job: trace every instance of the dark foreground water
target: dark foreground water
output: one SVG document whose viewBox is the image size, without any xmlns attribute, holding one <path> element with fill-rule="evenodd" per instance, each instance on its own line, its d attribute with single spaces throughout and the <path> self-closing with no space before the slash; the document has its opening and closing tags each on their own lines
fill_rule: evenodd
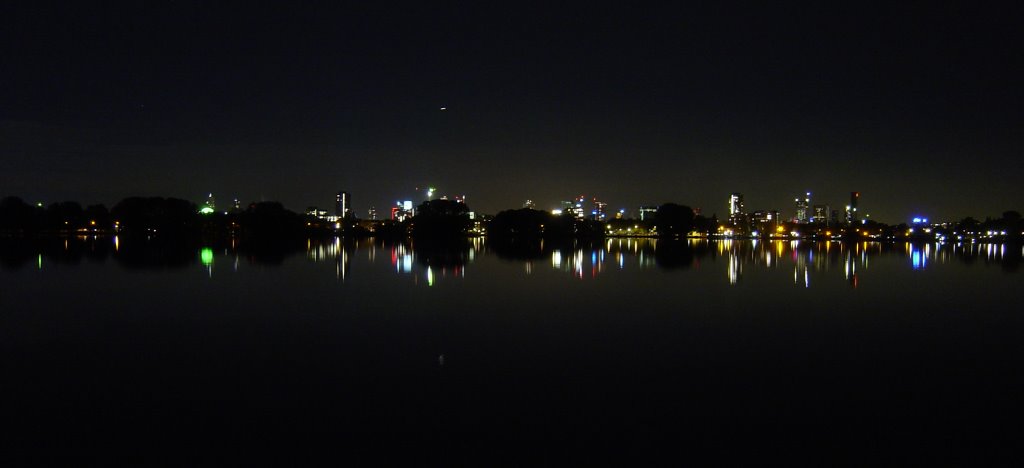
<svg viewBox="0 0 1024 468">
<path fill-rule="evenodd" d="M 3 374 L 2 459 L 22 463 L 62 457 L 148 464 L 285 462 L 320 455 L 333 461 L 495 464 L 581 463 L 646 460 L 830 464 L 874 462 L 988 464 L 1018 460 L 1022 421 L 1024 330 L 1020 246 L 785 242 L 661 242 L 619 239 L 579 245 L 499 244 L 481 240 L 455 245 L 314 241 L 295 246 L 171 245 L 101 238 L 35 241 L 0 240 L 0 347 Z"/>
</svg>

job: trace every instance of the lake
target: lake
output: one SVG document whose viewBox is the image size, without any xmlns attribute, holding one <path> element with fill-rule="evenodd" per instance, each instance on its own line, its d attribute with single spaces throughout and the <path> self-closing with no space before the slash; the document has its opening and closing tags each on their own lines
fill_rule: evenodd
<svg viewBox="0 0 1024 468">
<path fill-rule="evenodd" d="M 820 464 L 882 462 L 989 464 L 1013 460 L 1021 434 L 1024 350 L 1021 306 L 1021 245 L 937 244 L 611 239 L 583 244 L 500 243 L 485 239 L 443 244 L 327 239 L 272 246 L 166 244 L 101 237 L 34 240 L 0 239 L 0 343 L 3 353 L 4 459 L 43 460 L 55 457 L 152 464 L 178 458 L 191 462 L 281 462 L 325 452 L 339 462 L 370 455 L 380 464 L 399 457 L 432 464 L 535 464 L 671 457 L 675 463 L 700 461 Z"/>
</svg>

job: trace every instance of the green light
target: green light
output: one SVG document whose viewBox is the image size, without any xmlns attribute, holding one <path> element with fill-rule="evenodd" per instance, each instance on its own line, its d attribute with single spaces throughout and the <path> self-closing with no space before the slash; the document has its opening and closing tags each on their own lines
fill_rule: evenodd
<svg viewBox="0 0 1024 468">
<path fill-rule="evenodd" d="M 40 254 L 39 253 L 37 262 L 38 266 L 38 269 L 42 270 L 42 263 L 43 261 L 42 254 Z"/>
<path fill-rule="evenodd" d="M 204 266 L 210 266 L 213 264 L 214 256 L 213 250 L 210 248 L 202 248 L 200 254 L 201 261 Z"/>
<path fill-rule="evenodd" d="M 205 206 L 199 210 L 200 214 L 208 215 L 214 213 L 214 209 L 208 206 Z"/>
</svg>

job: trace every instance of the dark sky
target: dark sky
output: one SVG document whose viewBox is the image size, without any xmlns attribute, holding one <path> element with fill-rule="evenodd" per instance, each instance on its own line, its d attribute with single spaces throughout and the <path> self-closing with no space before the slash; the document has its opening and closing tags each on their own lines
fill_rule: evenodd
<svg viewBox="0 0 1024 468">
<path fill-rule="evenodd" d="M 210 7 L 207 3 L 143 2 L 131 9 L 98 7 L 93 4 L 0 6 L 0 195 L 15 194 L 31 201 L 75 200 L 109 205 L 129 195 L 161 195 L 200 200 L 210 191 L 220 200 L 278 200 L 294 210 L 331 205 L 338 189 L 351 192 L 359 216 L 373 204 L 383 214 L 394 200 L 415 198 L 414 188 L 429 184 L 450 195 L 465 194 L 472 209 L 492 213 L 532 200 L 545 209 L 577 194 L 600 197 L 616 209 L 675 200 L 724 216 L 729 192 L 743 192 L 749 209 L 775 208 L 792 217 L 794 196 L 810 190 L 814 200 L 841 209 L 851 190 L 861 191 L 861 210 L 882 221 L 899 222 L 919 213 L 935 219 L 993 215 L 1024 207 L 1019 158 L 1024 154 L 1024 10 L 1021 6 L 931 1 L 833 4 L 829 2 L 744 4 L 713 2 L 667 8 L 618 3 L 618 7 L 510 3 L 448 6 L 394 3 L 369 7 L 299 4 L 264 9 L 249 5 Z"/>
</svg>

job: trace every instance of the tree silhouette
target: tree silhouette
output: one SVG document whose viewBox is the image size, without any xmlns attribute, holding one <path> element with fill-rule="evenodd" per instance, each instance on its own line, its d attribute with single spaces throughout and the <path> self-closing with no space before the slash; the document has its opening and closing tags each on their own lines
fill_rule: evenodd
<svg viewBox="0 0 1024 468">
<path fill-rule="evenodd" d="M 452 200 L 427 200 L 417 208 L 417 212 L 412 221 L 412 228 L 411 232 L 414 237 L 460 237 L 465 236 L 470 226 L 469 209 L 465 203 Z"/>
<path fill-rule="evenodd" d="M 694 216 L 693 211 L 690 207 L 673 203 L 665 203 L 659 207 L 655 215 L 655 224 L 659 237 L 684 237 L 694 228 Z"/>
<path fill-rule="evenodd" d="M 195 204 L 182 199 L 154 197 L 129 197 L 118 203 L 111 211 L 111 215 L 120 225 L 122 231 L 129 234 L 150 233 L 156 233 L 178 234 L 195 230 L 198 225 L 198 212 Z"/>
<path fill-rule="evenodd" d="M 506 210 L 498 213 L 488 225 L 488 232 L 491 237 L 498 237 L 537 238 L 543 236 L 546 227 L 553 223 L 553 215 L 547 212 L 525 208 L 512 210 Z"/>
<path fill-rule="evenodd" d="M 0 229 L 21 231 L 30 230 L 36 227 L 36 215 L 35 208 L 25 202 L 20 198 L 12 196 L 8 196 L 0 201 Z"/>
</svg>

